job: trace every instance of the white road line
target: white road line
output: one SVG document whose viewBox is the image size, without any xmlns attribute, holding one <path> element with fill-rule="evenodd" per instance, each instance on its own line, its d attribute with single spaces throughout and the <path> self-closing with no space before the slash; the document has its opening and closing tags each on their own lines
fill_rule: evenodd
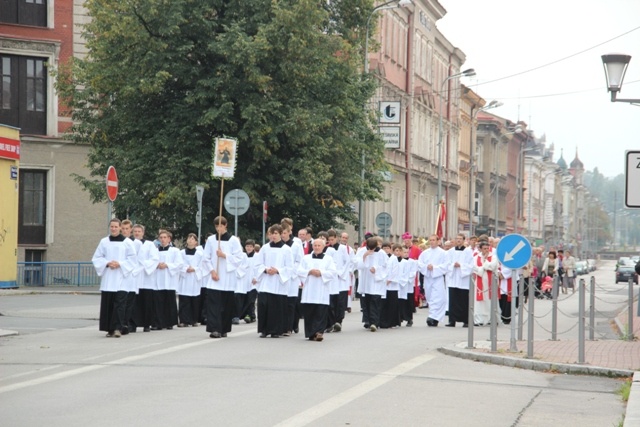
<svg viewBox="0 0 640 427">
<path fill-rule="evenodd" d="M 385 384 L 427 362 L 437 357 L 432 354 L 425 354 L 400 364 L 385 372 L 381 373 L 370 379 L 363 382 L 328 399 L 321 403 L 287 419 L 276 425 L 276 427 L 290 427 L 305 426 L 330 413 Z"/>
<path fill-rule="evenodd" d="M 0 387 L 0 394 L 55 381 L 102 369 L 111 366 L 122 365 L 158 356 L 172 353 L 203 345 L 224 341 L 226 339 L 206 339 L 198 341 L 166 348 L 138 355 L 123 358 L 109 362 L 105 362 L 101 364 L 86 366 L 54 374 L 31 380 Z M 237 337 L 242 335 L 255 334 L 255 330 L 249 330 L 233 334 L 232 337 Z"/>
<path fill-rule="evenodd" d="M 63 366 L 64 365 L 52 365 L 54 366 L 50 366 L 39 369 L 33 370 L 26 372 L 21 373 L 12 375 L 6 377 L 0 378 L 0 381 L 4 381 L 33 374 L 40 373 L 50 370 L 59 368 Z"/>
</svg>

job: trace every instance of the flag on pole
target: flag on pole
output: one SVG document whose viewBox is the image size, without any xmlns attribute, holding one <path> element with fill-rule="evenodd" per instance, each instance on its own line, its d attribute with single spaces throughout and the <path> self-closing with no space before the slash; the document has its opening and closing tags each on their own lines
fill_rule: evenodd
<svg viewBox="0 0 640 427">
<path fill-rule="evenodd" d="M 444 201 L 440 201 L 438 209 L 438 215 L 437 219 L 436 234 L 440 240 L 444 237 L 446 226 L 446 205 Z"/>
<path fill-rule="evenodd" d="M 213 155 L 212 170 L 212 177 L 219 177 L 225 179 L 233 179 L 236 164 L 237 150 L 237 140 L 230 138 L 216 138 Z"/>
</svg>

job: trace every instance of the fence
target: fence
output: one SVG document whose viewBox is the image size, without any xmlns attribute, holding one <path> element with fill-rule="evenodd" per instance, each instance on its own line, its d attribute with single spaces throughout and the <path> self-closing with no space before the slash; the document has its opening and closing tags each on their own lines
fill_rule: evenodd
<svg viewBox="0 0 640 427">
<path fill-rule="evenodd" d="M 18 262 L 17 281 L 18 286 L 36 287 L 53 286 L 95 286 L 100 284 L 100 281 L 91 262 Z"/>
</svg>

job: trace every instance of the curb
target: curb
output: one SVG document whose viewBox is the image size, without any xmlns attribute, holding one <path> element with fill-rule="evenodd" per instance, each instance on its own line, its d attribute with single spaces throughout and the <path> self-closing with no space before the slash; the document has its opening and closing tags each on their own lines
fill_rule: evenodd
<svg viewBox="0 0 640 427">
<path fill-rule="evenodd" d="M 15 336 L 19 335 L 18 331 L 0 329 L 0 337 Z"/>
<path fill-rule="evenodd" d="M 44 290 L 36 289 L 12 289 L 0 290 L 0 296 L 13 296 L 34 295 L 47 294 L 51 295 L 58 294 L 65 294 L 88 295 L 99 295 L 102 293 L 98 290 L 92 289 L 72 288 L 67 289 Z"/>
<path fill-rule="evenodd" d="M 634 373 L 632 381 L 630 394 L 627 403 L 626 411 L 624 421 L 624 426 L 636 426 L 640 424 L 640 370 Z"/>
<path fill-rule="evenodd" d="M 494 354 L 479 353 L 471 350 L 463 350 L 446 347 L 441 347 L 437 350 L 446 355 L 474 361 L 482 362 L 505 366 L 538 371 L 550 371 L 560 373 L 578 375 L 586 375 L 612 377 L 630 377 L 634 374 L 634 370 L 628 370 L 585 365 L 546 362 L 538 360 L 528 359 L 524 359 Z M 640 383 L 640 374 L 637 379 Z M 640 394 L 640 389 L 637 393 Z M 640 401 L 640 396 L 637 397 Z"/>
</svg>

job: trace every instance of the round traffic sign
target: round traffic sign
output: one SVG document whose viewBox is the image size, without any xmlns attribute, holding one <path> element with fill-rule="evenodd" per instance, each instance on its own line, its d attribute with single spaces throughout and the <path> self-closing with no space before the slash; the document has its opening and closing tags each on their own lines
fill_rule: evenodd
<svg viewBox="0 0 640 427">
<path fill-rule="evenodd" d="M 523 268 L 529 261 L 532 255 L 532 248 L 527 238 L 519 234 L 509 234 L 501 239 L 496 249 L 497 255 L 500 262 L 507 267 L 511 269 Z"/>
<path fill-rule="evenodd" d="M 115 167 L 109 166 L 106 177 L 106 188 L 108 197 L 111 202 L 115 201 L 118 193 L 118 179 Z"/>
<path fill-rule="evenodd" d="M 240 189 L 235 189 L 226 194 L 224 201 L 224 206 L 228 213 L 235 216 L 239 216 L 244 214 L 248 211 L 250 204 L 250 200 L 248 194 L 244 191 Z"/>
<path fill-rule="evenodd" d="M 377 215 L 375 219 L 375 223 L 378 228 L 382 230 L 386 230 L 387 229 L 391 226 L 392 222 L 392 218 L 390 214 L 385 212 L 382 212 Z"/>
</svg>

